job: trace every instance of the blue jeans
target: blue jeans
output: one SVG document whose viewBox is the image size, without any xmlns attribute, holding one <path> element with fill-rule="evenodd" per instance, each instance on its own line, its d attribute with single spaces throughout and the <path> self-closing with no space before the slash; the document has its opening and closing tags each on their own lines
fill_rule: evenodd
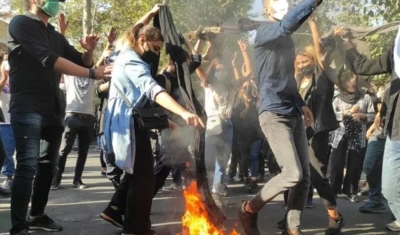
<svg viewBox="0 0 400 235">
<path fill-rule="evenodd" d="M 369 185 L 369 201 L 372 203 L 382 203 L 382 192 L 381 194 L 382 188 L 382 167 L 383 155 L 385 147 L 385 139 L 375 137 L 371 137 L 368 142 L 366 153 L 363 165 L 363 170 L 366 175 L 367 181 Z"/>
<path fill-rule="evenodd" d="M 249 165 L 250 167 L 250 172 L 252 177 L 256 177 L 258 176 L 259 164 L 259 158 L 262 145 L 262 140 L 258 140 L 253 142 L 242 140 L 243 141 L 239 142 L 241 159 L 241 165 L 242 173 L 244 178 L 248 178 L 249 176 Z"/>
<path fill-rule="evenodd" d="M 64 129 L 63 124 L 62 117 L 46 116 L 33 111 L 13 109 L 11 113 L 11 124 L 14 136 L 16 147 L 16 168 L 15 175 L 12 187 L 11 206 L 11 212 L 12 232 L 18 232 L 24 229 L 29 229 L 26 220 L 29 202 L 31 198 L 31 216 L 38 216 L 43 214 L 48 200 L 48 196 L 51 185 L 60 146 L 62 133 Z"/>
<path fill-rule="evenodd" d="M 390 208 L 397 221 L 400 221 L 400 140 L 391 140 L 389 136 L 387 136 L 383 160 L 382 175 L 382 192 L 384 196 L 387 200 Z"/>
<path fill-rule="evenodd" d="M 210 180 L 214 178 L 212 183 L 214 190 L 217 190 L 219 185 L 225 185 L 227 181 L 226 176 L 226 168 L 231 154 L 233 134 L 233 126 L 230 120 L 226 120 L 222 122 L 222 133 L 218 135 L 212 136 L 206 135 L 205 140 L 205 157 L 207 172 L 212 173 L 214 169 L 214 177 L 210 175 L 208 176 Z"/>
<path fill-rule="evenodd" d="M 15 172 L 15 167 L 13 157 L 15 150 L 15 145 L 14 136 L 12 130 L 11 125 L 7 124 L 0 126 L 0 132 L 3 142 L 6 154 L 6 157 L 4 161 L 3 166 L 1 170 L 2 175 L 9 177 L 10 177 L 14 176 Z"/>
</svg>

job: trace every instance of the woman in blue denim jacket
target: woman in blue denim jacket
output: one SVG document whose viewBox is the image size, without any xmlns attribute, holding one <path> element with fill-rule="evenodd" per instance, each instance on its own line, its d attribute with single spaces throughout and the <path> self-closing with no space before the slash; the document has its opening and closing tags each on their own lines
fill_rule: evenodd
<svg viewBox="0 0 400 235">
<path fill-rule="evenodd" d="M 143 107 L 149 100 L 158 104 L 183 118 L 188 125 L 199 126 L 205 126 L 198 116 L 187 111 L 165 92 L 163 88 L 156 83 L 150 71 L 150 65 L 157 64 L 158 56 L 163 45 L 163 37 L 158 29 L 148 25 L 138 24 L 125 34 L 122 48 L 114 64 L 109 94 L 109 99 L 104 122 L 105 151 L 114 153 L 117 159 L 124 159 L 132 164 L 124 164 L 125 175 L 108 206 L 100 216 L 104 219 L 116 226 L 123 228 L 123 234 L 147 235 L 156 234 L 151 229 L 150 213 L 154 186 L 153 161 L 150 140 L 148 133 L 137 128 L 136 122 L 132 116 L 132 109 L 124 101 L 117 91 L 118 87 L 134 107 Z M 121 218 L 124 213 L 124 222 Z"/>
</svg>

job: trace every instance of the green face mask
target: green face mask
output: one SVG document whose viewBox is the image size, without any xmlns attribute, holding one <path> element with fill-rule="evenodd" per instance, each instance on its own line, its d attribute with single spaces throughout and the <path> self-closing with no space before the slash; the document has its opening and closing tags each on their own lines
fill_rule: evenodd
<svg viewBox="0 0 400 235">
<path fill-rule="evenodd" d="M 51 17 L 55 17 L 58 13 L 60 8 L 60 5 L 58 0 L 46 0 L 45 4 L 43 6 L 39 6 L 42 11 Z"/>
</svg>

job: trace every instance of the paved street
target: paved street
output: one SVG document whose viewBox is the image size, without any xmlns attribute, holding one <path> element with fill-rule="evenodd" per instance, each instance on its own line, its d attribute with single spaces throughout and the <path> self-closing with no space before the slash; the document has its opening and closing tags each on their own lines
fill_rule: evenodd
<svg viewBox="0 0 400 235">
<path fill-rule="evenodd" d="M 56 191 L 51 191 L 49 203 L 46 211 L 51 217 L 64 226 L 64 231 L 56 234 L 65 235 L 80 235 L 93 234 L 116 235 L 122 233 L 119 229 L 101 220 L 98 215 L 106 206 L 114 191 L 110 182 L 100 175 L 98 152 L 92 152 L 88 158 L 86 170 L 82 179 L 90 188 L 83 190 L 74 189 L 71 185 L 76 158 L 76 153 L 69 157 L 61 188 Z M 163 192 L 156 197 L 153 203 L 152 216 L 153 228 L 161 235 L 174 235 L 180 231 L 180 219 L 183 214 L 184 206 L 181 192 L 171 193 Z M 339 199 L 338 202 L 341 212 L 345 216 L 346 224 L 344 235 L 395 234 L 384 231 L 384 225 L 392 219 L 388 210 L 380 214 L 360 214 L 357 209 L 362 203 L 352 203 L 345 199 Z M 279 196 L 260 212 L 259 223 L 263 235 L 281 234 L 276 226 L 276 222 L 280 220 L 284 214 L 282 205 L 283 197 Z M 308 235 L 314 234 L 322 235 L 327 222 L 326 213 L 320 200 L 315 196 L 315 207 L 311 209 L 306 209 L 303 216 L 303 231 Z M 236 206 L 240 201 L 249 197 L 245 192 L 240 184 L 230 185 L 232 196 L 221 201 L 227 217 L 226 226 L 229 230 L 237 224 L 236 213 Z M 0 198 L 0 234 L 7 234 L 10 224 L 9 199 Z M 39 235 L 49 233 L 43 232 L 35 232 Z"/>
</svg>

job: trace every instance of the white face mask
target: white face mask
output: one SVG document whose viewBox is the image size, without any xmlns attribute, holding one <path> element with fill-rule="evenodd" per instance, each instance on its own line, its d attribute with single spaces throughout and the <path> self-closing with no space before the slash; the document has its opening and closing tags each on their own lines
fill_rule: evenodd
<svg viewBox="0 0 400 235">
<path fill-rule="evenodd" d="M 271 0 L 270 6 L 274 12 L 272 16 L 276 19 L 281 21 L 288 12 L 289 6 L 289 4 L 287 0 L 280 0 L 274 1 L 276 0 Z"/>
</svg>

